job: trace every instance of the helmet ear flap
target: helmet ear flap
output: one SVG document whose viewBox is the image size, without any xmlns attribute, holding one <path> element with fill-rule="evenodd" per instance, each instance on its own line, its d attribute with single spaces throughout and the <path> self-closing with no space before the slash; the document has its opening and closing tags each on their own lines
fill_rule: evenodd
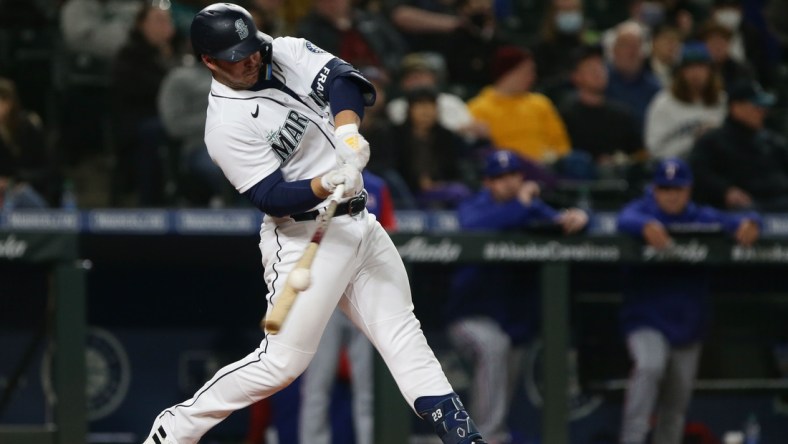
<svg viewBox="0 0 788 444">
<path fill-rule="evenodd" d="M 264 43 L 259 52 L 262 57 L 262 63 L 269 66 L 272 62 L 272 44 L 269 40 L 269 42 Z"/>
</svg>

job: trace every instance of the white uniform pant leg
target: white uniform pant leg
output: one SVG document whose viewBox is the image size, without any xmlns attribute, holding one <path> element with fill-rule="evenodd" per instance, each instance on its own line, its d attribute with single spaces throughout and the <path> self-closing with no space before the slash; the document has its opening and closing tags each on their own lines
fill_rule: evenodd
<svg viewBox="0 0 788 444">
<path fill-rule="evenodd" d="M 343 322 L 344 315 L 336 309 L 324 331 L 317 350 L 301 379 L 301 403 L 299 417 L 299 443 L 330 444 L 331 440 L 331 430 L 329 422 L 329 414 L 332 392 L 336 378 L 336 371 L 343 339 Z"/>
<path fill-rule="evenodd" d="M 351 229 L 351 217 L 338 217 L 323 239 L 312 266 L 312 285 L 298 296 L 281 331 L 276 335 L 267 334 L 259 348 L 243 359 L 223 368 L 189 400 L 165 410 L 159 417 L 160 422 L 171 437 L 179 444 L 194 444 L 209 430 L 233 412 L 275 393 L 288 385 L 304 371 L 316 350 L 323 331 L 353 273 L 348 265 L 354 261 L 359 240 L 358 234 Z M 269 311 L 281 293 L 286 276 L 303 252 L 316 225 L 310 221 L 277 226 L 267 223 L 262 227 L 260 244 L 268 289 Z"/>
<path fill-rule="evenodd" d="M 683 347 L 673 347 L 664 379 L 657 407 L 657 421 L 654 431 L 654 444 L 678 444 L 682 443 L 686 412 L 690 402 L 702 346 L 699 342 Z"/>
<path fill-rule="evenodd" d="M 389 236 L 372 216 L 366 216 L 359 225 L 365 231 L 362 247 L 357 258 L 358 272 L 345 294 L 347 298 L 345 311 L 357 327 L 364 331 L 386 363 L 407 403 L 414 409 L 414 402 L 418 397 L 444 395 L 453 391 L 439 363 L 427 341 L 414 314 L 409 282 L 403 262 Z"/>
<path fill-rule="evenodd" d="M 659 392 L 659 387 L 663 378 L 670 354 L 670 346 L 662 334 L 656 330 L 649 328 L 644 328 L 631 332 L 627 338 L 627 342 L 633 365 L 626 392 L 623 413 L 621 437 L 621 444 L 644 444 L 650 427 L 650 420 L 656 404 Z"/>
<path fill-rule="evenodd" d="M 474 420 L 482 433 L 490 442 L 504 439 L 509 435 L 507 426 L 508 410 L 511 389 L 507 382 L 512 381 L 509 375 L 511 342 L 509 337 L 493 319 L 479 316 L 461 319 L 452 323 L 448 331 L 451 342 L 460 355 L 473 365 L 473 375 L 469 411 L 473 413 Z"/>
</svg>

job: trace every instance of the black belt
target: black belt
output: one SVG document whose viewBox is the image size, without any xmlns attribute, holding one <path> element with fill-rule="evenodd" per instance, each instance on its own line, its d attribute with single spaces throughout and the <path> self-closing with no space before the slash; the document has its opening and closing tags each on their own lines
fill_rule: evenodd
<svg viewBox="0 0 788 444">
<path fill-rule="evenodd" d="M 359 214 L 366 208 L 367 194 L 365 190 L 362 190 L 362 192 L 348 201 L 338 204 L 335 212 L 334 217 L 345 215 L 349 215 L 353 216 Z M 313 210 L 307 212 L 291 215 L 289 216 L 297 222 L 315 220 L 321 214 L 319 210 Z"/>
</svg>

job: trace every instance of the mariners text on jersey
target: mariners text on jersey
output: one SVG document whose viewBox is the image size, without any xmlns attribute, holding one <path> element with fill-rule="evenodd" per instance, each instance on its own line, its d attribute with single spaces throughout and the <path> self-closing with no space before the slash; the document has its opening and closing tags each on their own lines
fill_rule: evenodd
<svg viewBox="0 0 788 444">
<path fill-rule="evenodd" d="M 290 156 L 301 141 L 306 130 L 310 122 L 308 118 L 294 110 L 290 110 L 283 125 L 278 132 L 269 135 L 268 140 L 276 154 L 283 164 Z"/>
</svg>

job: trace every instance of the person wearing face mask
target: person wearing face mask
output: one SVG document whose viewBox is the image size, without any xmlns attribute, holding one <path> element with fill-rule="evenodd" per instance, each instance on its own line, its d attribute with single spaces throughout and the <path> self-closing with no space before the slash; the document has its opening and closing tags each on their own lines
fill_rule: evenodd
<svg viewBox="0 0 788 444">
<path fill-rule="evenodd" d="M 741 2 L 737 0 L 716 0 L 710 14 L 711 20 L 727 29 L 731 33 L 729 54 L 731 59 L 739 63 L 748 63 L 755 69 L 758 82 L 767 87 L 771 86 L 771 72 L 772 68 L 767 51 L 766 30 L 762 30 L 744 19 Z"/>
<path fill-rule="evenodd" d="M 674 69 L 679 60 L 682 46 L 682 38 L 679 29 L 671 25 L 662 25 L 654 31 L 652 46 L 652 51 L 647 61 L 647 68 L 657 79 L 663 88 L 668 87 L 670 84 Z"/>
<path fill-rule="evenodd" d="M 543 91 L 556 103 L 560 103 L 566 94 L 571 88 L 569 78 L 572 66 L 570 54 L 575 50 L 587 44 L 592 44 L 596 42 L 597 36 L 592 30 L 588 29 L 581 0 L 552 0 L 543 20 L 539 39 L 534 48 L 534 58 L 536 62 L 538 83 L 537 88 Z"/>
</svg>

